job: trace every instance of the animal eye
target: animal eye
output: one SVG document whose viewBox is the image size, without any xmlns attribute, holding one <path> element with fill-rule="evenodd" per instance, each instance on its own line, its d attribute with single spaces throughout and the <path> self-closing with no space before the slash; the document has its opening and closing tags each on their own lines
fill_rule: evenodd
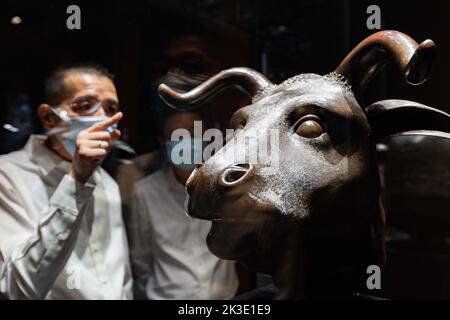
<svg viewBox="0 0 450 320">
<path fill-rule="evenodd" d="M 316 138 L 322 135 L 324 132 L 321 122 L 320 118 L 314 115 L 309 115 L 302 117 L 294 126 L 294 132 L 303 137 L 308 138 Z"/>
</svg>

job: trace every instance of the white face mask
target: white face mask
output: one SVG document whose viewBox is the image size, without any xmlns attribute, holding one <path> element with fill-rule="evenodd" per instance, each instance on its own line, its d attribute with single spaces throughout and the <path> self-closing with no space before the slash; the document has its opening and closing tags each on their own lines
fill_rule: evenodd
<svg viewBox="0 0 450 320">
<path fill-rule="evenodd" d="M 178 141 L 172 140 L 165 142 L 167 159 L 169 162 L 177 167 L 186 171 L 193 171 L 197 165 L 203 163 L 203 153 L 205 146 L 206 148 L 207 143 L 201 139 L 195 138 L 188 138 Z"/>
<path fill-rule="evenodd" d="M 79 133 L 84 130 L 98 123 L 100 123 L 108 119 L 108 116 L 85 116 L 69 117 L 66 111 L 59 109 L 55 108 L 51 108 L 54 113 L 62 120 L 60 124 L 56 127 L 50 130 L 48 134 L 53 134 L 58 135 L 61 139 L 66 150 L 72 157 L 75 155 L 76 145 L 76 139 Z M 115 125 L 111 126 L 106 129 L 107 132 L 112 133 L 118 128 L 116 123 Z"/>
</svg>

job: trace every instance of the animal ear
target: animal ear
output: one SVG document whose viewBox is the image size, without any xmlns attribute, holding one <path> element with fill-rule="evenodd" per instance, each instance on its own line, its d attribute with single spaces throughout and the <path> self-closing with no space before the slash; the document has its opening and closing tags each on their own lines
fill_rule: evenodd
<svg viewBox="0 0 450 320">
<path fill-rule="evenodd" d="M 373 134 L 377 137 L 398 136 L 422 135 L 445 138 L 450 139 L 450 115 L 440 110 L 411 101 L 403 100 L 384 100 L 375 103 L 365 109 Z"/>
</svg>

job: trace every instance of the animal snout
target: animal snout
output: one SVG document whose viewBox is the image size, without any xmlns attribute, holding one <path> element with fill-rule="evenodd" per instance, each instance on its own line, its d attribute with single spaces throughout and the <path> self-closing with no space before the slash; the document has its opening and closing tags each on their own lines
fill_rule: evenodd
<svg viewBox="0 0 450 320">
<path fill-rule="evenodd" d="M 187 181 L 185 186 L 186 188 L 187 195 L 191 197 L 194 192 L 195 188 L 195 186 L 197 183 L 198 177 L 197 179 L 198 173 L 198 172 L 202 165 L 198 165 L 194 171 L 191 174 Z"/>
<path fill-rule="evenodd" d="M 240 185 L 247 181 L 254 173 L 254 168 L 252 164 L 246 163 L 239 163 L 241 164 L 236 164 L 229 167 L 224 170 L 219 176 L 218 183 L 220 187 L 227 188 L 232 188 Z"/>
</svg>

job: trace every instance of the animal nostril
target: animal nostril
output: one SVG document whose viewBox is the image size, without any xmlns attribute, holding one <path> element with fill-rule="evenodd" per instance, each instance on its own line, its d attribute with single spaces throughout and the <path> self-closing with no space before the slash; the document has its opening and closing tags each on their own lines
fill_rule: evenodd
<svg viewBox="0 0 450 320">
<path fill-rule="evenodd" d="M 227 174 L 224 178 L 226 182 L 231 183 L 237 181 L 243 177 L 245 175 L 246 171 L 242 170 L 243 171 L 232 171 Z"/>
<path fill-rule="evenodd" d="M 254 168 L 251 164 L 245 163 L 241 164 L 236 164 L 226 169 L 222 173 L 219 178 L 219 184 L 224 187 L 232 187 L 244 182 L 253 174 Z"/>
</svg>

